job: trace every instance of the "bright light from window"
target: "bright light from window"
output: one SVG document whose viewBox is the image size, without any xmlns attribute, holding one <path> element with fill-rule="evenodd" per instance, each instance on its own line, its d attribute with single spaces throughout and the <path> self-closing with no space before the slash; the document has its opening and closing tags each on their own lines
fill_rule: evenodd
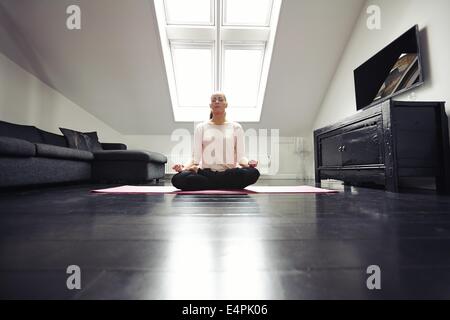
<svg viewBox="0 0 450 320">
<path fill-rule="evenodd" d="M 164 0 L 166 9 L 166 16 L 168 24 L 197 24 L 212 25 L 213 23 L 212 3 L 211 0 Z"/>
<path fill-rule="evenodd" d="M 209 97 L 214 90 L 213 81 L 212 59 L 213 45 L 198 45 L 194 47 L 181 44 L 172 44 L 172 52 L 176 86 L 178 97 L 178 102 L 180 107 L 192 107 L 205 105 L 209 101 Z"/>
<path fill-rule="evenodd" d="M 270 22 L 270 16 L 273 3 L 273 0 L 224 0 L 224 25 L 240 25 L 247 26 L 245 25 L 256 26 L 268 26 Z"/>
<path fill-rule="evenodd" d="M 176 122 L 204 121 L 209 112 L 209 100 L 211 93 L 217 90 L 225 92 L 230 106 L 228 113 L 229 119 L 233 121 L 252 122 L 260 121 L 271 60 L 282 0 L 154 0 L 155 7 L 174 117 Z"/>
<path fill-rule="evenodd" d="M 252 49 L 244 47 L 240 48 L 237 46 L 225 46 L 224 55 L 224 62 L 223 85 L 224 91 L 227 95 L 230 105 L 237 107 L 256 107 L 260 82 L 262 63 L 264 55 L 264 46 Z"/>
</svg>

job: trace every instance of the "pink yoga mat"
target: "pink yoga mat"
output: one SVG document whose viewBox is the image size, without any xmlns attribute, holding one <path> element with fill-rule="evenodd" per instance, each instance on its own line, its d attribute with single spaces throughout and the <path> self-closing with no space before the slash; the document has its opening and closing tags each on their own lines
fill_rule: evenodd
<svg viewBox="0 0 450 320">
<path fill-rule="evenodd" d="M 171 186 L 122 186 L 119 187 L 104 189 L 96 190 L 91 191 L 95 193 L 118 194 L 165 194 L 204 195 L 238 195 L 245 194 L 270 194 L 307 193 L 335 193 L 338 191 L 324 189 L 308 186 L 250 186 L 242 190 L 213 190 L 191 191 L 182 191 Z"/>
</svg>

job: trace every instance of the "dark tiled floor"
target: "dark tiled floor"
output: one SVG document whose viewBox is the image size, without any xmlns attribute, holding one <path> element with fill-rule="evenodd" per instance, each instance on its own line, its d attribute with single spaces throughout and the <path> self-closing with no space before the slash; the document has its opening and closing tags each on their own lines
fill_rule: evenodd
<svg viewBox="0 0 450 320">
<path fill-rule="evenodd" d="M 450 298 L 450 197 L 420 192 L 386 193 L 381 190 L 347 187 L 330 182 L 321 186 L 339 190 L 339 194 L 305 195 L 193 196 L 155 195 L 101 195 L 88 192 L 101 186 L 69 186 L 0 193 L 0 298 L 85 299 L 313 299 Z M 82 290 L 69 291 L 66 286 L 66 267 L 77 264 L 81 268 Z M 366 268 L 370 265 L 380 265 L 382 290 L 368 291 Z M 306 184 L 302 181 L 267 181 L 259 181 L 260 185 Z"/>
</svg>

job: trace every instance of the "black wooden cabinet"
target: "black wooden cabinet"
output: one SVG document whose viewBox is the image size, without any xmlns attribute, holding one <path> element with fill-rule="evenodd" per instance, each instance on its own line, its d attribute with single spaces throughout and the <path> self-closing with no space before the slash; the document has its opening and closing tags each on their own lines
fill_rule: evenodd
<svg viewBox="0 0 450 320">
<path fill-rule="evenodd" d="M 445 110 L 445 102 L 401 102 L 389 100 L 379 105 L 360 111 L 354 116 L 333 125 L 319 129 L 314 132 L 316 183 L 323 179 L 333 179 L 342 180 L 349 184 L 366 184 L 370 183 L 384 185 L 388 191 L 397 192 L 399 185 L 399 179 L 403 177 L 435 177 L 438 191 L 448 193 L 450 189 L 450 163 L 448 122 Z"/>
</svg>

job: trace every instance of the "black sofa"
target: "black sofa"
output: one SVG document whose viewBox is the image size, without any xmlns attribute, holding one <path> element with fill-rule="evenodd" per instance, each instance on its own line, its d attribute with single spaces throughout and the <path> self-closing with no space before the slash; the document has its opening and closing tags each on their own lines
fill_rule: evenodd
<svg viewBox="0 0 450 320">
<path fill-rule="evenodd" d="M 99 148 L 92 152 L 69 147 L 69 144 L 65 136 L 51 133 L 32 126 L 21 125 L 0 121 L 0 188 L 14 187 L 56 183 L 81 182 L 105 182 L 120 183 L 145 182 L 164 177 L 167 158 L 160 153 L 145 151 L 130 151 L 125 144 L 117 143 L 101 143 Z"/>
</svg>

